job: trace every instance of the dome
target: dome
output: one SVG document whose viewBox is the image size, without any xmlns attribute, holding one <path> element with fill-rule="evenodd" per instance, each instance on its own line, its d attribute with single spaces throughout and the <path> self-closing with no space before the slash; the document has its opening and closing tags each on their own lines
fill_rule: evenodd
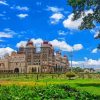
<svg viewBox="0 0 100 100">
<path fill-rule="evenodd" d="M 48 44 L 48 41 L 43 41 L 43 44 Z"/>
<path fill-rule="evenodd" d="M 14 51 L 10 54 L 12 55 L 16 55 L 18 53 Z"/>
<path fill-rule="evenodd" d="M 29 45 L 33 46 L 33 42 L 30 40 L 28 40 L 27 45 L 28 47 Z"/>
<path fill-rule="evenodd" d="M 24 48 L 24 45 L 21 44 L 20 48 Z"/>
<path fill-rule="evenodd" d="M 65 54 L 64 57 L 67 57 Z"/>
<path fill-rule="evenodd" d="M 52 48 L 52 44 L 49 43 L 49 44 Z"/>
</svg>

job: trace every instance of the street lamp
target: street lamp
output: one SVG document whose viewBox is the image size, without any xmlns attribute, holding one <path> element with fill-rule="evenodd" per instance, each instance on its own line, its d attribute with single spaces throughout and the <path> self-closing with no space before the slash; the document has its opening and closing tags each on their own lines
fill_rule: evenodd
<svg viewBox="0 0 100 100">
<path fill-rule="evenodd" d="M 60 55 L 60 71 L 62 74 L 62 66 L 63 68 L 62 63 L 61 52 L 62 54 L 61 46 L 59 47 L 60 51 L 59 49 Z"/>
<path fill-rule="evenodd" d="M 73 63 L 72 65 L 73 57 L 73 49 L 70 53 L 70 58 L 71 62 L 70 67 L 71 67 L 71 71 L 72 73 L 72 69 Z"/>
</svg>

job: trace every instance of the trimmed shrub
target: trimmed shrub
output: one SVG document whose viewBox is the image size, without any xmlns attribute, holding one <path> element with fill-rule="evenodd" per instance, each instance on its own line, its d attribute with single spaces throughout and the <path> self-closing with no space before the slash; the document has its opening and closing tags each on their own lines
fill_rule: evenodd
<svg viewBox="0 0 100 100">
<path fill-rule="evenodd" d="M 69 72 L 67 73 L 66 74 L 66 78 L 67 76 L 69 80 L 74 79 L 76 75 L 74 72 Z"/>
</svg>

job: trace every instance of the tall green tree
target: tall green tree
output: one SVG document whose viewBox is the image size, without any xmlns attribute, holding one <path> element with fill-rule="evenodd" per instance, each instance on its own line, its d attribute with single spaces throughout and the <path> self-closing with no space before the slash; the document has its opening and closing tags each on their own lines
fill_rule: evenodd
<svg viewBox="0 0 100 100">
<path fill-rule="evenodd" d="M 81 30 L 87 29 L 91 29 L 95 28 L 98 23 L 99 27 L 99 28 L 97 36 L 94 38 L 99 39 L 100 39 L 100 0 L 67 0 L 69 4 L 73 9 L 73 11 L 74 15 L 72 20 L 76 20 L 80 18 L 81 16 L 83 19 L 83 20 L 79 28 Z M 85 11 L 87 10 L 91 10 L 90 9 L 94 12 L 92 13 L 88 13 L 90 14 L 85 15 Z M 100 49 L 100 45 L 99 43 L 98 49 Z"/>
</svg>

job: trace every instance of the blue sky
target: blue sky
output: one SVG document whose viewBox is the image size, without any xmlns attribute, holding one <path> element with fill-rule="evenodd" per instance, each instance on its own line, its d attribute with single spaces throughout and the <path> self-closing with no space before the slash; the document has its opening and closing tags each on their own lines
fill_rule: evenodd
<svg viewBox="0 0 100 100">
<path fill-rule="evenodd" d="M 62 51 L 62 55 L 67 54 L 70 60 L 69 54 L 70 56 L 70 51 L 72 50 L 74 51 L 73 56 L 73 60 L 78 62 L 79 61 L 83 61 L 87 59 L 92 61 L 96 63 L 98 66 L 98 62 L 100 62 L 100 53 L 96 48 L 96 47 L 100 41 L 94 39 L 94 36 L 97 32 L 98 28 L 100 28 L 99 24 L 95 29 L 89 30 L 84 30 L 82 31 L 78 30 L 78 26 L 79 26 L 82 20 L 82 18 L 81 17 L 78 21 L 72 22 L 71 19 L 73 14 L 72 13 L 72 9 L 69 5 L 68 7 L 66 0 L 0 0 L 0 52 L 2 54 L 0 55 L 5 54 L 4 51 L 8 53 L 13 50 L 17 50 L 17 47 L 22 44 L 24 45 L 28 39 L 31 39 L 37 44 L 44 40 L 50 41 L 54 46 L 56 50 L 60 48 Z M 91 13 L 93 13 L 92 12 L 91 8 L 89 11 L 86 11 L 86 14 Z"/>
</svg>

